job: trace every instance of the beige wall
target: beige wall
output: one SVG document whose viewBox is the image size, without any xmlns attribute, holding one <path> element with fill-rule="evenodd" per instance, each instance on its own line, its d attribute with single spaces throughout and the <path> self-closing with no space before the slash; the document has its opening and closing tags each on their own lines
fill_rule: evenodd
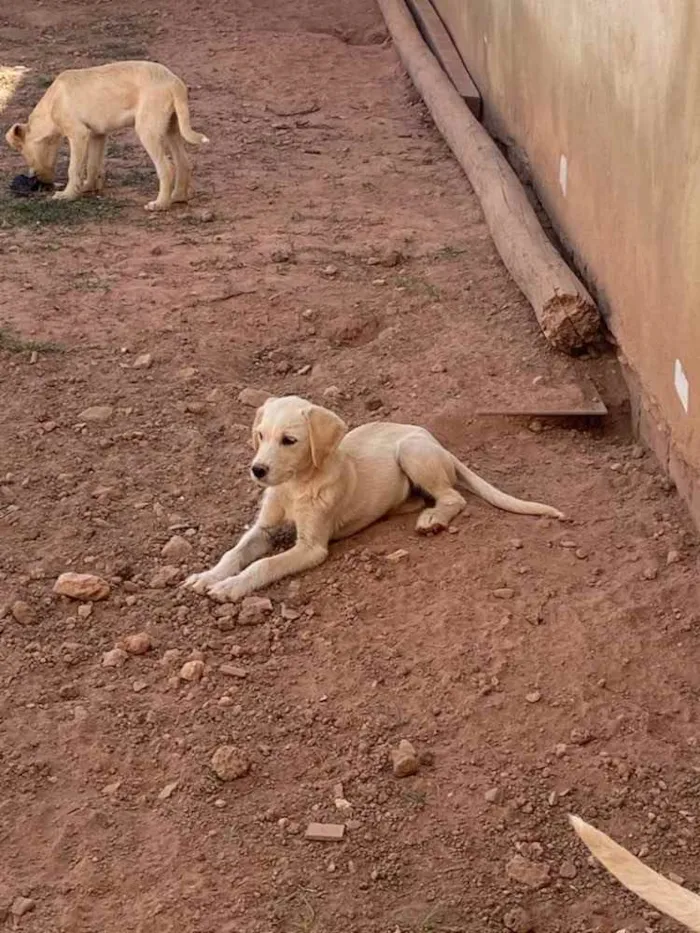
<svg viewBox="0 0 700 933">
<path fill-rule="evenodd" d="M 534 183 L 549 215 L 571 248 L 582 271 L 597 290 L 609 324 L 654 411 L 666 420 L 678 453 L 700 471 L 700 1 L 691 0 L 433 0 L 484 98 L 486 122 L 501 136 L 510 137 L 529 157 Z M 684 410 L 673 381 L 677 359 L 689 382 L 688 413 Z M 566 159 L 566 192 L 560 178 L 562 156 Z"/>
</svg>

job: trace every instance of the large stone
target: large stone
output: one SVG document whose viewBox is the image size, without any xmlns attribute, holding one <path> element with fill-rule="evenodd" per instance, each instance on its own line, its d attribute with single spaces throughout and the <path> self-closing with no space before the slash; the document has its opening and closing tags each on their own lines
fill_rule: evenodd
<svg viewBox="0 0 700 933">
<path fill-rule="evenodd" d="M 55 594 L 78 600 L 89 601 L 96 601 L 105 599 L 109 596 L 111 589 L 109 583 L 97 575 L 67 572 L 60 575 L 54 585 L 53 590 Z"/>
</svg>

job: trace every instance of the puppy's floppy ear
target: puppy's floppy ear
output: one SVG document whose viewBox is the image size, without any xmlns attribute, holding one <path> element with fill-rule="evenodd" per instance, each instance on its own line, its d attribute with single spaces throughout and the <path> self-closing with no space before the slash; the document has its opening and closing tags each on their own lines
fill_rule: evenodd
<svg viewBox="0 0 700 933">
<path fill-rule="evenodd" d="M 315 468 L 320 468 L 327 458 L 336 448 L 343 437 L 347 432 L 347 426 L 341 418 L 329 410 L 319 406 L 311 405 L 303 414 L 308 424 L 312 461 Z"/>
<path fill-rule="evenodd" d="M 264 413 L 265 407 L 269 402 L 276 400 L 274 396 L 270 396 L 257 410 L 255 415 L 251 433 L 251 446 L 256 451 L 259 445 L 258 434 L 258 430 Z"/>
<path fill-rule="evenodd" d="M 19 148 L 24 140 L 26 135 L 27 124 L 15 123 L 8 131 L 5 138 L 9 145 L 14 148 Z"/>
</svg>

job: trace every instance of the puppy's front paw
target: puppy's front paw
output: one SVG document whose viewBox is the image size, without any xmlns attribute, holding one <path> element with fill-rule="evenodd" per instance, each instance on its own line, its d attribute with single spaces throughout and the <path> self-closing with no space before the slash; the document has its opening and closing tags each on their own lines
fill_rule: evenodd
<svg viewBox="0 0 700 933">
<path fill-rule="evenodd" d="M 221 602 L 235 602 L 239 601 L 246 595 L 247 591 L 245 587 L 234 577 L 217 583 L 209 588 L 207 596 L 215 600 Z"/>
<path fill-rule="evenodd" d="M 186 588 L 205 596 L 209 591 L 211 587 L 220 581 L 220 577 L 212 571 L 206 571 L 204 572 L 196 573 L 189 576 L 182 584 L 182 588 Z"/>
</svg>

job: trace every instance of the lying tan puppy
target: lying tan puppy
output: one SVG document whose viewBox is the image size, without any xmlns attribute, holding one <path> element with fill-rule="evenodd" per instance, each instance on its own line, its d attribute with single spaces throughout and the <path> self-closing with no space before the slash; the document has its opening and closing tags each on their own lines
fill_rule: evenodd
<svg viewBox="0 0 700 933">
<path fill-rule="evenodd" d="M 595 857 L 628 889 L 659 910 L 696 933 L 700 933 L 700 896 L 671 881 L 645 865 L 637 858 L 606 835 L 576 816 L 570 814 L 569 819 L 575 831 Z"/>
<path fill-rule="evenodd" d="M 196 145 L 208 142 L 207 137 L 193 131 L 190 125 L 187 89 L 183 81 L 161 64 L 143 61 L 125 61 L 89 68 L 63 71 L 53 82 L 30 115 L 27 123 L 15 123 L 4 137 L 10 146 L 22 153 L 32 173 L 45 183 L 53 183 L 57 156 L 62 137 L 68 137 L 70 157 L 67 186 L 53 195 L 55 199 L 74 200 L 84 193 L 101 191 L 104 183 L 103 166 L 106 134 L 132 125 L 155 166 L 159 181 L 158 198 L 145 205 L 147 210 L 165 210 L 174 202 L 185 202 L 189 199 L 190 168 L 182 140 Z"/>
<path fill-rule="evenodd" d="M 257 452 L 250 471 L 258 483 L 266 488 L 257 521 L 211 570 L 190 576 L 183 585 L 222 601 L 235 601 L 283 577 L 311 568 L 325 561 L 330 541 L 350 536 L 390 513 L 421 510 L 416 526 L 419 533 L 431 533 L 445 529 L 466 504 L 455 486 L 457 480 L 492 505 L 514 513 L 562 517 L 560 512 L 549 506 L 516 499 L 496 489 L 463 465 L 423 428 L 391 423 L 368 423 L 347 433 L 347 425 L 331 411 L 294 396 L 269 399 L 256 413 L 251 439 Z M 286 524 L 296 527 L 296 545 L 281 554 L 267 557 L 272 548 L 272 533 Z"/>
</svg>

